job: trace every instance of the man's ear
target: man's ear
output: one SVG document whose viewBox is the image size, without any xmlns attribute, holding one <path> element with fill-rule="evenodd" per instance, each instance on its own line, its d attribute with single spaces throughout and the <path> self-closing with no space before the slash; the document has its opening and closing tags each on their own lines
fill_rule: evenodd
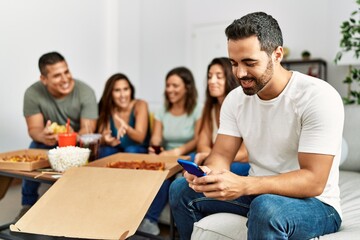
<svg viewBox="0 0 360 240">
<path fill-rule="evenodd" d="M 40 80 L 43 84 L 44 85 L 46 86 L 47 84 L 47 78 L 43 75 L 41 74 L 40 76 Z"/>
<path fill-rule="evenodd" d="M 273 54 L 274 58 L 274 62 L 280 63 L 282 61 L 283 57 L 283 48 L 282 46 L 278 46 L 274 51 Z"/>
</svg>

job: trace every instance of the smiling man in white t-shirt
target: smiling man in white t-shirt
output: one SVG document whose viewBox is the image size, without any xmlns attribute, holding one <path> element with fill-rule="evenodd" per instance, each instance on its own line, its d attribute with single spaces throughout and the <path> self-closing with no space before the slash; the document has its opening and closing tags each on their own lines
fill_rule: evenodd
<svg viewBox="0 0 360 240">
<path fill-rule="evenodd" d="M 283 43 L 281 30 L 276 20 L 266 13 L 259 12 L 249 14 L 233 22 L 225 31 L 228 39 L 228 51 L 234 74 L 242 86 L 229 93 L 222 106 L 218 135 L 212 151 L 202 168 L 208 175 L 200 178 L 187 173 L 170 186 L 170 203 L 178 230 L 182 239 L 190 239 L 193 223 L 210 214 L 221 212 L 229 212 L 248 217 L 248 239 L 307 239 L 338 231 L 341 224 L 341 214 L 338 181 L 344 112 L 341 98 L 334 88 L 324 81 L 296 72 L 289 71 L 283 68 L 280 63 L 283 57 Z M 248 177 L 239 176 L 229 172 L 229 167 L 243 140 L 246 145 L 249 155 L 250 170 Z"/>
</svg>

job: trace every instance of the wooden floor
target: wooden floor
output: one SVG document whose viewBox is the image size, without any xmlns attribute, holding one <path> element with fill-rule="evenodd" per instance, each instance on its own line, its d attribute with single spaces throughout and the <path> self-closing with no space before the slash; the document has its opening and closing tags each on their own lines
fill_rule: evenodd
<svg viewBox="0 0 360 240">
<path fill-rule="evenodd" d="M 21 190 L 21 186 L 19 182 L 15 184 L 13 182 L 6 194 L 2 200 L 0 200 L 0 225 L 3 225 L 12 221 L 17 215 L 21 207 L 21 196 L 20 192 Z"/>
<path fill-rule="evenodd" d="M 3 199 L 0 200 L 0 225 L 2 225 L 13 221 L 18 214 L 21 208 L 22 208 L 21 203 L 21 180 L 15 179 L 13 179 L 12 183 Z M 50 186 L 51 185 L 45 184 L 41 184 L 41 186 L 39 190 L 39 194 L 43 194 Z"/>
</svg>

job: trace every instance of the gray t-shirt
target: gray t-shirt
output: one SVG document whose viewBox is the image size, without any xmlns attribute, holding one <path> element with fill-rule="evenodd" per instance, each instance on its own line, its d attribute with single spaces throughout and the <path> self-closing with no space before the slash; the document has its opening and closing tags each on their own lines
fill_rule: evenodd
<svg viewBox="0 0 360 240">
<path fill-rule="evenodd" d="M 71 123 L 71 127 L 77 132 L 80 128 L 80 118 L 93 119 L 98 119 L 98 107 L 94 91 L 88 85 L 83 82 L 76 79 L 73 91 L 67 96 L 61 99 L 57 99 L 52 96 L 44 85 L 39 81 L 31 85 L 26 91 L 24 96 L 23 113 L 25 117 L 40 113 L 42 113 L 44 118 L 44 126 L 48 119 L 54 122 L 56 122 L 60 125 L 65 125 L 68 117 Z"/>
</svg>

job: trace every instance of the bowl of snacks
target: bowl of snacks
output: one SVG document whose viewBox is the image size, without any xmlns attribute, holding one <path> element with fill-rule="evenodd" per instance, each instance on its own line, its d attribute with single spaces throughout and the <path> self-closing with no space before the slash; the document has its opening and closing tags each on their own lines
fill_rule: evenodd
<svg viewBox="0 0 360 240">
<path fill-rule="evenodd" d="M 66 133 L 67 130 L 65 125 L 60 125 L 56 122 L 53 122 L 50 126 L 49 128 L 53 131 L 54 134 L 65 133 Z"/>
<path fill-rule="evenodd" d="M 82 148 L 74 146 L 69 146 L 65 147 L 57 147 L 48 151 L 48 156 L 50 164 L 52 168 L 53 169 L 58 172 L 63 172 L 72 167 L 77 167 L 85 165 L 88 161 L 90 154 L 90 150 L 86 148 Z"/>
</svg>

